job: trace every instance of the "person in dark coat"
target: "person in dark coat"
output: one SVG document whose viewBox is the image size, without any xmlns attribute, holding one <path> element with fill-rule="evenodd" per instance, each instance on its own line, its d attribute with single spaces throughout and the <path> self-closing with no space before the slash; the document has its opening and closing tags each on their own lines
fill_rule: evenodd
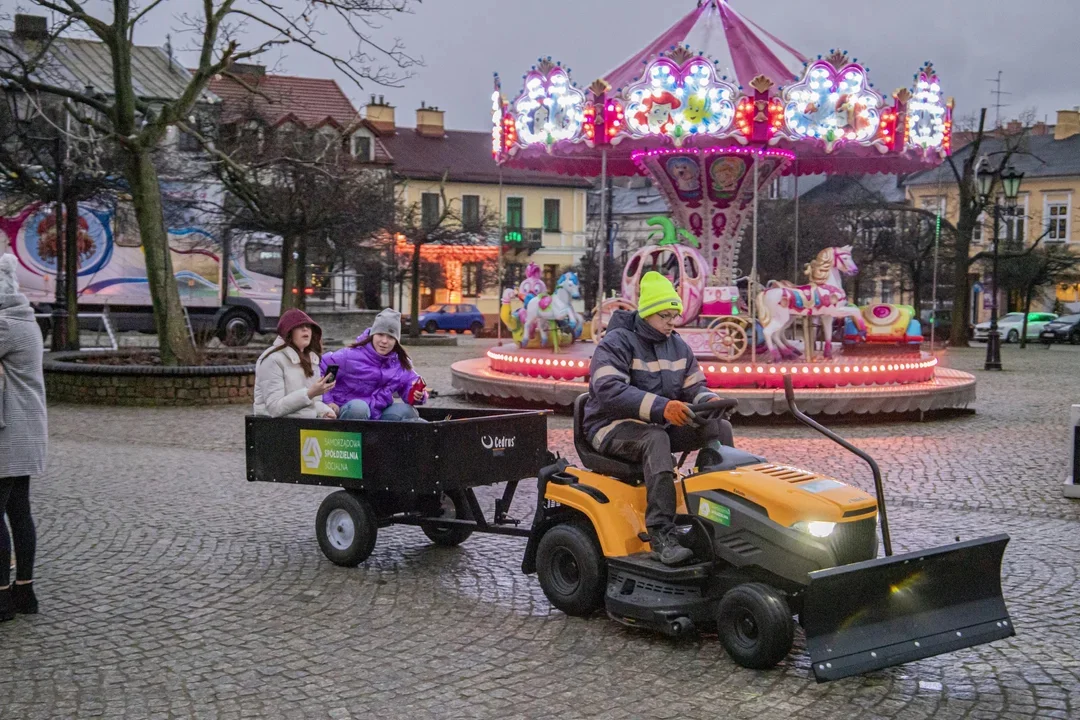
<svg viewBox="0 0 1080 720">
<path fill-rule="evenodd" d="M 32 585 L 36 546 L 36 533 L 30 509 L 29 478 L 44 473 L 48 437 L 43 370 L 43 349 L 42 336 L 27 298 L 20 292 L 16 276 L 17 260 L 13 255 L 0 255 L 0 528 L 6 512 L 12 531 L 11 543 L 7 531 L 0 531 L 0 622 L 12 619 L 16 613 L 34 614 L 39 608 Z M 14 545 L 18 573 L 13 587 L 10 582 L 11 545 Z"/>
<path fill-rule="evenodd" d="M 707 388 L 706 379 L 690 347 L 675 331 L 675 324 L 684 307 L 672 283 L 658 272 L 648 272 L 641 280 L 637 312 L 616 311 L 591 359 L 589 392 L 583 419 L 584 430 L 592 446 L 601 454 L 642 464 L 647 490 L 646 522 L 654 555 L 664 564 L 677 565 L 691 558 L 693 552 L 679 543 L 675 525 L 676 503 L 673 452 L 702 449 L 697 465 L 703 468 L 720 460 L 720 445 L 733 445 L 732 429 L 728 421 L 712 420 L 697 425 L 689 405 L 718 398 Z"/>
</svg>

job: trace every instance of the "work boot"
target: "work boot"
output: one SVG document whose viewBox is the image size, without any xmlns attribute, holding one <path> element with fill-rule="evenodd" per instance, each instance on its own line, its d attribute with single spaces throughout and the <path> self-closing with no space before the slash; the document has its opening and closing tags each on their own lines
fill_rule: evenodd
<svg viewBox="0 0 1080 720">
<path fill-rule="evenodd" d="M 26 615 L 38 613 L 38 602 L 35 595 L 32 583 L 20 584 L 12 585 L 12 602 L 15 612 Z"/>
<path fill-rule="evenodd" d="M 693 551 L 680 545 L 679 539 L 674 527 L 653 530 L 649 532 L 653 558 L 668 566 L 677 566 L 693 558 Z"/>
<path fill-rule="evenodd" d="M 0 622 L 8 621 L 14 619 L 16 614 L 12 599 L 12 593 L 10 588 L 0 590 Z"/>
</svg>

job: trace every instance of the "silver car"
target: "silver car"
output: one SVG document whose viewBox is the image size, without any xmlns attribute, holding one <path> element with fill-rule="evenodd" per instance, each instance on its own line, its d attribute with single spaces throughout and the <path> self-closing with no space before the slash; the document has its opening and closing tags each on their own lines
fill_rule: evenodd
<svg viewBox="0 0 1080 720">
<path fill-rule="evenodd" d="M 998 328 L 1003 342 L 1010 343 L 1018 342 L 1023 331 L 1024 313 L 1020 312 L 1010 312 L 999 318 L 998 323 Z M 1047 324 L 1057 319 L 1058 315 L 1051 313 L 1034 312 L 1028 313 L 1027 340 L 1037 340 Z M 988 341 L 990 322 L 984 322 L 975 326 L 973 340 L 981 342 Z"/>
</svg>

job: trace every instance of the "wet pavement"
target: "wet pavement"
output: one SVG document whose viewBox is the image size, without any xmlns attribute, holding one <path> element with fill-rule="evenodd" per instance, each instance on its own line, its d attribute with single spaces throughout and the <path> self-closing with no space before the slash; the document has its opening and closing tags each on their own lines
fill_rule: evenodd
<svg viewBox="0 0 1080 720">
<path fill-rule="evenodd" d="M 314 517 L 326 489 L 245 482 L 242 408 L 146 409 L 52 406 L 49 470 L 32 487 L 40 538 L 37 584 L 43 613 L 0 625 L 0 718 L 550 718 L 1027 718 L 1072 717 L 1080 688 L 1080 607 L 1076 544 L 1080 526 L 1080 502 L 1062 499 L 1069 404 L 1080 403 L 1080 348 L 1005 348 L 1003 374 L 981 372 L 975 413 L 926 422 L 843 421 L 837 428 L 877 458 L 885 474 L 894 542 L 899 552 L 1004 531 L 1013 537 L 1005 556 L 1004 591 L 1018 634 L 1014 638 L 822 686 L 812 681 L 801 636 L 788 659 L 774 671 L 748 671 L 733 664 L 713 636 L 676 641 L 622 628 L 602 617 L 576 620 L 550 608 L 535 579 L 519 572 L 524 540 L 476 535 L 457 549 L 436 548 L 415 528 L 382 528 L 372 559 L 356 569 L 342 569 L 325 561 L 314 539 Z M 777 419 L 737 425 L 738 445 L 781 462 L 804 465 L 870 490 L 870 474 L 859 462 L 802 428 Z M 457 348 L 416 348 L 416 363 L 447 407 L 464 401 L 451 393 L 449 365 L 491 344 L 467 339 Z M 551 447 L 573 458 L 568 417 L 555 415 L 549 422 Z M 948 364 L 971 372 L 981 367 L 982 351 L 949 351 Z M 523 483 L 514 516 L 529 517 L 536 493 Z M 489 507 L 495 492 L 481 495 Z"/>
</svg>

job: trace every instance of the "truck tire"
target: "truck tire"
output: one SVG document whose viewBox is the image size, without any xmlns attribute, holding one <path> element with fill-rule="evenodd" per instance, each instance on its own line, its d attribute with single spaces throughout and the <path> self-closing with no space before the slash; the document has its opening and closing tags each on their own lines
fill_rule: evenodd
<svg viewBox="0 0 1080 720">
<path fill-rule="evenodd" d="M 454 547 L 461 544 L 471 536 L 474 530 L 470 527 L 457 525 L 446 525 L 435 523 L 428 523 L 420 526 L 423 532 L 434 544 L 445 547 Z M 463 491 L 449 491 L 439 495 L 439 504 L 440 516 L 452 519 L 471 519 L 471 513 Z"/>
<path fill-rule="evenodd" d="M 373 510 L 367 500 L 357 493 L 340 490 L 326 497 L 319 508 L 316 519 L 316 537 L 324 554 L 331 562 L 344 567 L 354 567 L 368 558 L 374 549 L 377 535 L 377 521 Z"/>
<path fill-rule="evenodd" d="M 603 607 L 606 585 L 606 565 L 593 531 L 575 523 L 555 525 L 543 535 L 538 545 L 536 565 L 538 578 L 545 595 L 555 607 L 570 616 L 586 617 Z"/>
<path fill-rule="evenodd" d="M 717 612 L 717 628 L 720 641 L 733 660 L 742 667 L 753 669 L 770 669 L 786 657 L 792 647 L 794 635 L 794 624 L 791 610 L 785 598 L 777 590 L 763 583 L 745 583 L 737 586 L 725 594 L 721 600 Z"/>
<path fill-rule="evenodd" d="M 222 343 L 230 347 L 239 347 L 247 345 L 252 340 L 256 327 L 256 321 L 249 312 L 241 309 L 233 309 L 224 314 L 218 324 L 217 334 Z"/>
</svg>

